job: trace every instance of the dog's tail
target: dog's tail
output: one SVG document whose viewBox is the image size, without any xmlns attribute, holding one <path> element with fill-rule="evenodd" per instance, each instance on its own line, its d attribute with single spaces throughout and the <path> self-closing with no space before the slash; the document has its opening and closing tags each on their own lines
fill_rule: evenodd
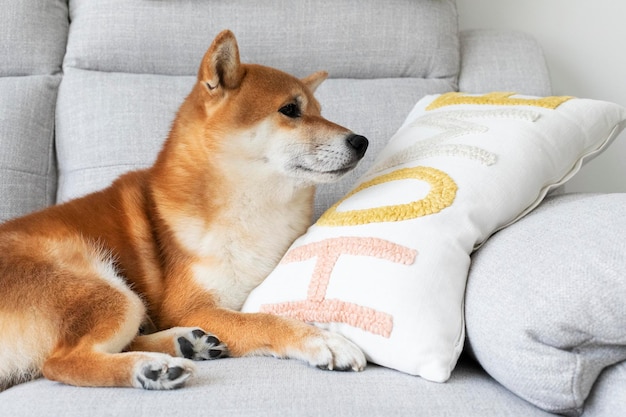
<svg viewBox="0 0 626 417">
<path fill-rule="evenodd" d="M 0 375 L 0 392 L 1 392 L 15 385 L 31 381 L 32 380 L 41 377 L 41 371 L 38 369 L 31 368 L 27 369 L 12 370 L 10 373 L 4 375 Z"/>
</svg>

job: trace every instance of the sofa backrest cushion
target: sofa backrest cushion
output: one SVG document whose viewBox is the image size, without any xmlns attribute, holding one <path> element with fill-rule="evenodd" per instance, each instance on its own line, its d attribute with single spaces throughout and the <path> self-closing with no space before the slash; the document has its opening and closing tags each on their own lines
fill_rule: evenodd
<svg viewBox="0 0 626 417">
<path fill-rule="evenodd" d="M 299 76 L 323 69 L 329 71 L 331 78 L 320 87 L 317 94 L 326 117 L 368 137 L 371 143 L 367 156 L 357 171 L 339 185 L 323 186 L 318 191 L 316 216 L 345 193 L 400 125 L 417 100 L 427 94 L 455 90 L 460 66 L 456 6 L 454 0 L 394 0 L 383 4 L 374 0 L 328 0 L 304 3 L 294 7 L 286 0 L 258 2 L 235 0 L 224 2 L 171 1 L 75 0 L 70 3 L 71 26 L 64 64 L 64 78 L 59 94 L 57 122 L 57 142 L 60 177 L 57 201 L 63 201 L 106 186 L 122 172 L 151 165 L 166 137 L 176 109 L 192 88 L 201 58 L 215 35 L 224 28 L 232 29 L 237 36 L 243 61 L 269 65 Z"/>
<path fill-rule="evenodd" d="M 232 29 L 242 47 L 242 60 L 277 67 L 299 77 L 324 68 L 335 78 L 379 78 L 406 77 L 455 79 L 458 72 L 458 46 L 456 9 L 453 1 L 411 0 L 393 0 L 382 3 L 376 0 L 328 0 L 299 2 L 296 8 L 289 0 L 254 2 L 246 0 L 212 1 L 167 1 L 75 0 L 70 3 L 72 25 L 65 64 L 73 67 L 110 72 L 149 73 L 168 75 L 195 75 L 200 61 L 214 35 L 223 29 Z"/>
<path fill-rule="evenodd" d="M 53 203 L 56 195 L 56 169 L 54 151 L 54 126 L 57 91 L 61 76 L 61 66 L 66 44 L 69 23 L 67 2 L 60 0 L 32 0 L 26 1 L 0 0 L 0 6 L 5 17 L 0 25 L 0 92 L 0 182 L 0 221 L 24 214 Z"/>
<path fill-rule="evenodd" d="M 0 0 L 4 18 L 0 27 L 0 34 L 2 41 L 0 45 L 0 76 L 9 76 L 51 74 L 59 73 L 65 51 L 69 22 L 67 0 L 32 0 L 26 1 Z"/>
</svg>

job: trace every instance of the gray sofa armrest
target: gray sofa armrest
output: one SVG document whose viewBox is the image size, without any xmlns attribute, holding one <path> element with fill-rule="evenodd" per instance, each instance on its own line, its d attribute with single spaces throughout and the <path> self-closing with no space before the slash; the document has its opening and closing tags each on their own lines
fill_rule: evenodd
<svg viewBox="0 0 626 417">
<path fill-rule="evenodd" d="M 546 62 L 541 47 L 533 37 L 525 33 L 497 30 L 466 30 L 461 32 L 460 38 L 461 46 L 461 69 L 459 77 L 459 91 L 473 93 L 480 93 L 494 91 L 507 91 L 530 95 L 546 96 L 551 94 L 550 80 Z"/>
</svg>

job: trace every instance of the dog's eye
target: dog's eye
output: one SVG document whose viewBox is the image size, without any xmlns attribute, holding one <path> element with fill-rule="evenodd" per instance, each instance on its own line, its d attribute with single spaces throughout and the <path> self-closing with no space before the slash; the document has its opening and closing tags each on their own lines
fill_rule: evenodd
<svg viewBox="0 0 626 417">
<path fill-rule="evenodd" d="M 300 109 L 297 104 L 293 103 L 290 103 L 280 108 L 279 111 L 282 114 L 290 118 L 296 118 L 300 117 L 301 114 Z"/>
</svg>

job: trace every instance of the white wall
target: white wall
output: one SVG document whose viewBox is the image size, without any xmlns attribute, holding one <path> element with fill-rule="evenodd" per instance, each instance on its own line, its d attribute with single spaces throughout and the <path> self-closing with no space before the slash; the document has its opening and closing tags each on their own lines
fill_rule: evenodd
<svg viewBox="0 0 626 417">
<path fill-rule="evenodd" d="M 626 1 L 622 0 L 457 0 L 460 29 L 482 28 L 513 29 L 531 33 L 542 45 L 550 72 L 554 95 L 567 95 L 611 101 L 626 106 Z M 626 192 L 626 132 L 623 132 L 604 153 L 587 164 L 566 186 L 566 192 L 590 191 L 595 192 Z"/>
</svg>

